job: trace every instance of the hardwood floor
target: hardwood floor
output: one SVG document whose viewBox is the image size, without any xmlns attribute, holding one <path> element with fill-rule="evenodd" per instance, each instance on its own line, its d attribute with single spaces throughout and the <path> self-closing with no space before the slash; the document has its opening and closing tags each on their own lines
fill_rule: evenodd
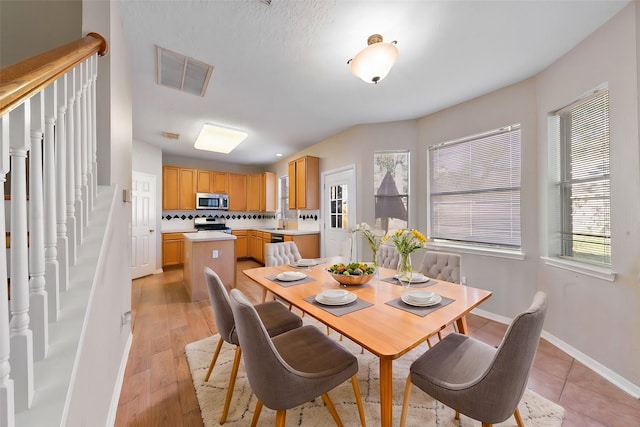
<svg viewBox="0 0 640 427">
<path fill-rule="evenodd" d="M 182 269 L 176 269 L 134 280 L 132 284 L 132 311 L 133 341 L 127 365 L 116 418 L 115 426 L 199 426 L 203 425 L 184 350 L 186 344 L 217 333 L 208 299 L 191 303 L 182 284 Z M 572 427 L 599 426 L 621 426 L 640 425 L 640 402 L 617 388 L 589 369 L 546 341 L 541 339 L 528 387 L 549 399 L 562 405 L 566 411 L 564 426 Z M 470 335 L 492 345 L 498 345 L 508 326 L 470 314 L 468 320 Z M 252 261 L 242 261 L 238 263 L 237 285 L 255 304 L 262 299 L 262 290 L 240 272 L 259 265 Z"/>
</svg>

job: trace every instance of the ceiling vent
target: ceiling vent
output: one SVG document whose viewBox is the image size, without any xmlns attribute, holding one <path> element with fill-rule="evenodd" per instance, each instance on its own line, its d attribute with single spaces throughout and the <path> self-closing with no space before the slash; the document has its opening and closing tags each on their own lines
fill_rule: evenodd
<svg viewBox="0 0 640 427">
<path fill-rule="evenodd" d="M 214 67 L 204 63 L 160 47 L 156 45 L 157 57 L 157 82 L 161 85 L 170 87 L 196 95 L 204 96 L 211 75 Z"/>
<path fill-rule="evenodd" d="M 178 140 L 180 135 L 177 133 L 168 132 L 164 131 L 166 132 L 162 132 L 162 136 L 167 139 L 169 139 Z"/>
</svg>

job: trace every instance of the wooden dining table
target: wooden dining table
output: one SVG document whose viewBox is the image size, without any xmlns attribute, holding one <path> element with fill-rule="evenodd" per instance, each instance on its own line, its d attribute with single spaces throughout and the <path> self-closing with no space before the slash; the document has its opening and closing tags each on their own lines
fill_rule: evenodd
<svg viewBox="0 0 640 427">
<path fill-rule="evenodd" d="M 467 334 L 465 315 L 491 296 L 491 292 L 484 290 L 434 279 L 435 284 L 424 288 L 454 301 L 422 317 L 392 306 L 386 303 L 400 298 L 404 291 L 403 287 L 385 280 L 394 276 L 396 270 L 379 268 L 379 276 L 362 285 L 344 287 L 334 280 L 327 270 L 330 264 L 325 262 L 309 268 L 297 268 L 286 265 L 271 267 L 262 267 L 243 270 L 245 275 L 275 295 L 285 300 L 371 352 L 379 358 L 381 426 L 386 427 L 392 426 L 392 406 L 393 396 L 392 377 L 393 361 L 417 346 L 449 324 L 456 322 L 460 333 Z M 373 305 L 339 316 L 335 315 L 325 310 L 319 305 L 304 300 L 330 289 L 345 289 L 357 295 L 358 299 L 371 303 Z M 269 278 L 286 271 L 297 271 L 305 273 L 312 281 L 285 287 Z"/>
</svg>

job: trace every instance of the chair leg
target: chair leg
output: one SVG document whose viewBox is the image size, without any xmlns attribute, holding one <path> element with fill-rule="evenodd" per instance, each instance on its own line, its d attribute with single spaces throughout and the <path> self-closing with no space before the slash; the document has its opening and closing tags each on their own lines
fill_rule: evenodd
<svg viewBox="0 0 640 427">
<path fill-rule="evenodd" d="M 211 360 L 209 368 L 204 380 L 206 383 L 209 379 L 211 374 L 218 357 L 222 345 L 224 341 L 222 337 L 221 337 L 218 342 L 216 349 Z"/>
<path fill-rule="evenodd" d="M 459 411 L 455 411 L 455 418 L 456 420 L 460 420 L 460 413 Z"/>
<path fill-rule="evenodd" d="M 482 427 L 492 427 L 493 424 L 489 423 L 486 423 L 482 422 Z"/>
<path fill-rule="evenodd" d="M 278 427 L 285 427 L 286 414 L 286 410 L 277 410 L 276 415 L 276 419 L 275 426 Z"/>
<path fill-rule="evenodd" d="M 327 393 L 321 395 L 322 398 L 338 427 L 343 427 L 343 424 L 332 402 Z"/>
<path fill-rule="evenodd" d="M 524 427 L 524 424 L 518 408 L 516 406 L 515 412 L 514 410 L 514 415 L 518 427 Z"/>
<path fill-rule="evenodd" d="M 237 345 L 231 373 L 227 392 L 222 414 L 220 420 L 220 424 L 224 424 L 227 416 L 230 404 L 231 399 L 234 391 L 234 388 L 242 352 L 241 347 Z"/>
<path fill-rule="evenodd" d="M 358 409 L 362 427 L 366 427 L 366 423 L 363 405 L 362 403 L 359 385 L 356 375 L 351 377 L 351 380 Z"/>
<path fill-rule="evenodd" d="M 255 409 L 251 424 L 251 427 L 255 427 L 257 426 L 257 422 L 260 416 L 261 410 L 263 406 L 262 402 L 259 400 L 257 400 Z"/>
<path fill-rule="evenodd" d="M 401 416 L 400 423 L 400 427 L 404 427 L 406 423 L 406 419 L 409 400 L 412 388 L 411 376 L 410 373 L 407 377 L 405 386 Z"/>
<path fill-rule="evenodd" d="M 429 348 L 432 348 L 432 345 L 430 341 L 430 337 L 426 339 L 426 341 L 428 345 Z"/>
<path fill-rule="evenodd" d="M 442 341 L 443 338 L 442 337 L 441 331 L 438 331 L 437 334 L 440 342 L 441 341 Z"/>
<path fill-rule="evenodd" d="M 262 304 L 263 303 L 267 302 L 266 301 L 267 293 L 267 289 L 265 288 L 263 288 Z"/>
</svg>

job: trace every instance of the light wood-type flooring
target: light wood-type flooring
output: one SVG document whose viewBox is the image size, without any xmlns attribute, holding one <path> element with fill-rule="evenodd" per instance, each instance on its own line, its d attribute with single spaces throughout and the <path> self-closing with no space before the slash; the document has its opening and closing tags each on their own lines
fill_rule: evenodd
<svg viewBox="0 0 640 427">
<path fill-rule="evenodd" d="M 176 269 L 134 280 L 132 284 L 132 314 L 133 338 L 117 413 L 115 426 L 202 426 L 202 421 L 184 350 L 185 344 L 216 334 L 216 327 L 208 300 L 190 302 L 182 283 L 182 269 Z M 576 360 L 542 339 L 540 343 L 529 382 L 529 387 L 545 397 L 562 405 L 566 411 L 564 426 L 576 427 L 595 426 L 640 426 L 640 402 L 611 384 Z M 508 326 L 470 314 L 468 320 L 470 335 L 492 345 L 498 345 Z M 238 266 L 237 285 L 255 304 L 262 298 L 262 290 L 240 272 L 260 265 L 252 261 L 239 261 Z"/>
</svg>

